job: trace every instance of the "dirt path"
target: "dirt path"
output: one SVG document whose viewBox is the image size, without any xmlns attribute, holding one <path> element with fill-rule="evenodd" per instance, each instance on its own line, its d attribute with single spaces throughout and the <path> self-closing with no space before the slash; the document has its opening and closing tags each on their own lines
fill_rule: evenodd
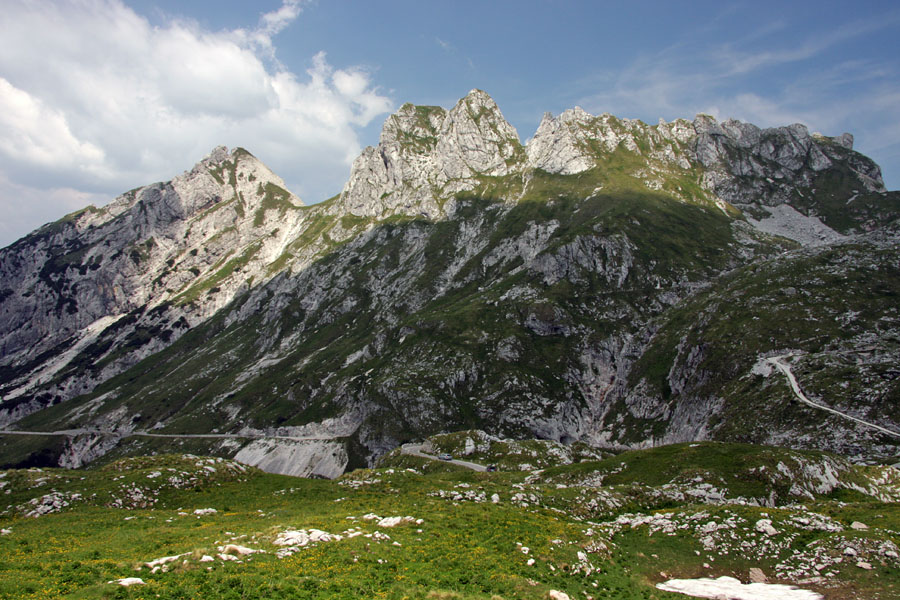
<svg viewBox="0 0 900 600">
<path fill-rule="evenodd" d="M 422 444 L 406 444 L 401 447 L 401 453 L 416 456 L 440 462 L 444 462 L 461 466 L 475 471 L 484 472 L 486 471 L 486 466 L 475 463 L 453 459 L 445 461 L 435 456 L 421 452 Z"/>
<path fill-rule="evenodd" d="M 768 358 L 767 361 L 776 367 L 786 376 L 795 395 L 801 402 L 815 408 L 826 411 L 846 419 L 850 420 L 896 437 L 900 437 L 900 433 L 846 414 L 810 400 L 805 396 L 800 387 L 788 364 L 782 360 L 794 355 L 787 354 Z"/>
</svg>

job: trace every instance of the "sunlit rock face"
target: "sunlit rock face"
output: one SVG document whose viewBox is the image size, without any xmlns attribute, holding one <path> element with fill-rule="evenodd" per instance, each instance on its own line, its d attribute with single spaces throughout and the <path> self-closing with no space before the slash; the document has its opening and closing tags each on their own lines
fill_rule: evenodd
<svg viewBox="0 0 900 600">
<path fill-rule="evenodd" d="M 0 308 L 0 361 L 9 371 L 1 387 L 4 401 L 28 398 L 34 389 L 60 377 L 71 359 L 95 342 L 100 332 L 118 330 L 113 340 L 124 343 L 137 332 L 143 332 L 138 352 L 132 352 L 123 363 L 111 361 L 106 368 L 92 374 L 77 371 L 47 388 L 42 399 L 33 398 L 0 410 L 0 424 L 21 418 L 35 408 L 91 390 L 101 380 L 163 347 L 231 301 L 250 281 L 265 278 L 267 265 L 280 255 L 302 224 L 302 217 L 296 210 L 303 202 L 284 188 L 284 182 L 246 150 L 219 147 L 190 170 L 168 182 L 148 185 L 125 193 L 103 208 L 90 207 L 43 227 L 0 252 L 0 280 L 3 284 Z M 216 285 L 201 284 L 214 276 Z"/>
<path fill-rule="evenodd" d="M 442 214 L 442 201 L 458 193 L 474 189 L 482 176 L 501 176 L 522 169 L 524 154 L 516 130 L 505 120 L 495 102 L 483 91 L 473 90 L 449 111 L 436 107 L 405 105 L 386 121 L 378 146 L 366 148 L 354 164 L 336 209 L 356 215 L 375 217 L 397 214 L 418 215 L 433 218 Z"/>
</svg>

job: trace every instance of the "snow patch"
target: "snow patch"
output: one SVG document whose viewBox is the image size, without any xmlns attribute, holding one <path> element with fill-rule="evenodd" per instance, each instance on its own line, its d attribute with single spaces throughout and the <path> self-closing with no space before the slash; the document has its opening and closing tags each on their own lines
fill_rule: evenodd
<svg viewBox="0 0 900 600">
<path fill-rule="evenodd" d="M 742 584 L 737 578 L 722 576 L 717 579 L 703 578 L 690 580 L 686 579 L 675 579 L 660 583 L 656 587 L 661 590 L 679 593 L 701 598 L 727 598 L 731 600 L 822 600 L 824 596 L 812 591 L 800 589 L 790 585 L 759 583 Z"/>
</svg>

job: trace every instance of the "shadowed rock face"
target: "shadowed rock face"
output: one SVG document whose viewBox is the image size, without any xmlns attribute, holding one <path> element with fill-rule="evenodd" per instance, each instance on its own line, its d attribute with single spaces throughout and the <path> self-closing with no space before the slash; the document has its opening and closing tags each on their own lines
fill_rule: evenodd
<svg viewBox="0 0 900 600">
<path fill-rule="evenodd" d="M 763 308 L 729 337 L 692 335 L 715 320 L 705 305 L 702 319 L 677 321 L 677 308 L 704 290 L 714 295 L 724 275 L 800 246 L 826 251 L 839 243 L 890 251 L 896 239 L 897 195 L 885 191 L 877 165 L 852 150 L 852 136 L 811 136 L 802 124 L 770 129 L 703 116 L 654 125 L 572 109 L 545 119 L 525 146 L 488 94 L 475 89 L 449 110 L 406 104 L 386 121 L 378 146 L 363 150 L 338 198 L 305 208 L 276 176 L 245 150 L 217 148 L 194 168 L 170 181 L 132 190 L 102 209 L 91 208 L 44 227 L 0 252 L 0 424 L 48 429 L 159 430 L 174 432 L 246 431 L 342 441 L 211 445 L 222 452 L 243 452 L 256 465 L 331 476 L 348 465 L 371 460 L 403 441 L 449 430 L 478 427 L 497 434 L 629 447 L 720 436 L 728 428 L 716 420 L 731 406 L 721 363 L 710 366 L 717 347 L 745 332 L 771 325 Z M 107 441 L 73 439 L 60 459 L 68 465 L 88 461 L 111 449 Z M 878 311 L 858 317 L 878 330 L 874 344 L 887 343 L 894 316 Z M 762 308 L 782 285 L 773 280 L 765 290 L 752 289 Z M 796 429 L 790 418 L 767 433 L 787 441 Z M 893 290 L 892 274 L 870 265 L 887 295 Z M 847 449 L 845 437 L 830 435 L 820 447 Z M 801 265 L 808 256 L 800 252 L 783 258 Z M 660 329 L 679 331 L 673 340 L 660 340 Z M 817 447 L 815 438 L 802 437 L 802 446 Z M 727 289 L 736 302 L 747 291 Z"/>
</svg>

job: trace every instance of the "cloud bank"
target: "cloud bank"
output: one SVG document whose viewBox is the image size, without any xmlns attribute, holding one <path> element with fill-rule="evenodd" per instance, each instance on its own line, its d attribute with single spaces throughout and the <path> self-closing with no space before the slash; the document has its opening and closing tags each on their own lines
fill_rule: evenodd
<svg viewBox="0 0 900 600">
<path fill-rule="evenodd" d="M 83 0 L 48 3 L 13 0 L 5 3 L 0 30 L 0 205 L 7 216 L 0 228 L 0 245 L 6 245 L 29 230 L 84 205 L 85 200 L 101 202 L 135 186 L 169 178 L 190 167 L 217 145 L 244 146 L 284 177 L 293 190 L 310 202 L 321 201 L 326 193 L 336 193 L 360 147 L 356 130 L 392 108 L 392 101 L 375 86 L 369 73 L 360 68 L 334 68 L 322 52 L 310 58 L 306 73 L 293 73 L 278 62 L 273 38 L 301 14 L 301 2 L 285 0 L 279 9 L 262 15 L 254 28 L 212 32 L 188 20 L 172 20 L 157 27 L 118 0 Z"/>
</svg>

